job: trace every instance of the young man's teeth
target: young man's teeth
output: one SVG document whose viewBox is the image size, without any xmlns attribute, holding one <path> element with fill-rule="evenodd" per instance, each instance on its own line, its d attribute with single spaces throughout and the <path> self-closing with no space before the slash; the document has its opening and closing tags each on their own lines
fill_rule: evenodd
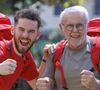
<svg viewBox="0 0 100 90">
<path fill-rule="evenodd" d="M 25 43 L 29 42 L 25 40 L 21 40 L 21 42 Z"/>
</svg>

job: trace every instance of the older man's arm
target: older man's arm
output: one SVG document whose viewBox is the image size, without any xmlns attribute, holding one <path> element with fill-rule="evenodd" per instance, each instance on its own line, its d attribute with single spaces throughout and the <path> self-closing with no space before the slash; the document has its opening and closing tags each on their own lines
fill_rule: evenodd
<svg viewBox="0 0 100 90">
<path fill-rule="evenodd" d="M 81 73 L 82 76 L 81 81 L 82 85 L 83 85 L 91 90 L 100 90 L 100 80 L 97 80 L 95 77 L 93 72 L 87 70 L 83 70 Z"/>
</svg>

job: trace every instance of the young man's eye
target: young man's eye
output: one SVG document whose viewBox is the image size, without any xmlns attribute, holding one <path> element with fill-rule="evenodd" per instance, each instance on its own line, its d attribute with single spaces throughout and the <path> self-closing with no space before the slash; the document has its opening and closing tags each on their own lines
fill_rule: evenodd
<svg viewBox="0 0 100 90">
<path fill-rule="evenodd" d="M 35 33 L 35 30 L 30 30 L 32 31 L 28 31 L 31 33 Z"/>
<path fill-rule="evenodd" d="M 25 31 L 22 29 L 20 29 L 20 31 Z"/>
<path fill-rule="evenodd" d="M 19 26 L 19 31 L 24 31 L 24 29 L 20 27 Z"/>
</svg>

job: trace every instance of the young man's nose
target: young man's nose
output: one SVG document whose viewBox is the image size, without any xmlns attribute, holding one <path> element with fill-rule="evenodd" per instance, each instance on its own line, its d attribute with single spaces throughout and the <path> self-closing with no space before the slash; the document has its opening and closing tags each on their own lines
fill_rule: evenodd
<svg viewBox="0 0 100 90">
<path fill-rule="evenodd" d="M 22 36 L 26 38 L 29 36 L 28 33 L 29 32 L 23 32 Z"/>
</svg>

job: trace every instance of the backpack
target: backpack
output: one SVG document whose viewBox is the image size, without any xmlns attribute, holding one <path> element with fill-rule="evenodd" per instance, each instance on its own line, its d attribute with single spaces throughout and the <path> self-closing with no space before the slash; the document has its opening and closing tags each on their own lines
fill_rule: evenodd
<svg viewBox="0 0 100 90">
<path fill-rule="evenodd" d="M 11 31 L 12 27 L 11 22 L 9 18 L 9 17 L 2 13 L 0 13 L 0 49 L 5 50 L 4 51 L 5 53 L 4 54 L 6 57 L 6 54 L 9 49 L 9 47 L 10 45 L 6 44 L 9 42 L 6 40 L 10 40 L 12 37 Z M 3 42 L 2 43 L 2 41 L 3 41 Z M 2 49 L 2 48 L 3 48 L 4 49 Z M 2 59 L 1 58 L 1 60 L 2 60 Z"/>
<path fill-rule="evenodd" d="M 12 37 L 11 31 L 12 27 L 9 17 L 5 15 L 2 13 L 0 13 L 0 40 L 10 40 Z"/>
<path fill-rule="evenodd" d="M 95 38 L 93 41 L 93 45 L 91 51 L 92 49 L 92 54 L 91 52 L 92 56 L 91 54 L 92 58 L 93 68 L 89 71 L 94 71 L 95 70 L 99 72 L 100 72 L 100 18 L 93 18 L 95 19 L 91 19 L 88 24 L 88 33 L 87 34 L 92 37 L 96 37 Z M 56 48 L 54 58 L 54 69 L 56 69 L 56 68 L 60 71 L 61 75 L 61 79 L 62 87 L 63 89 L 68 90 L 68 89 L 65 85 L 64 72 L 62 67 L 60 63 L 60 59 L 62 55 L 64 48 L 67 42 L 67 40 L 62 40 L 56 44 Z"/>
<path fill-rule="evenodd" d="M 11 46 L 7 44 L 7 40 L 10 40 L 12 37 L 11 31 L 12 27 L 11 22 L 9 18 L 9 17 L 2 13 L 0 13 L 0 49 L 2 49 L 5 53 L 4 52 L 4 56 L 5 58 L 7 51 L 9 50 L 9 46 Z M 2 53 L 1 51 L 0 53 Z M 2 58 L 3 58 L 3 57 L 2 56 Z M 2 60 L 2 59 L 1 58 L 1 60 Z"/>
</svg>

